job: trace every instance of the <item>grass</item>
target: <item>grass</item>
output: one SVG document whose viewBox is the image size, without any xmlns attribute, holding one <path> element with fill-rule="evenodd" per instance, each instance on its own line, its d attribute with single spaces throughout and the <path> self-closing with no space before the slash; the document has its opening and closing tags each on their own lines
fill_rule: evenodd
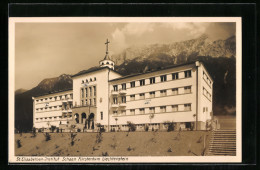
<svg viewBox="0 0 260 170">
<path fill-rule="evenodd" d="M 200 143 L 196 143 L 200 137 L 204 135 L 209 135 L 206 139 L 206 142 L 209 143 L 210 135 L 210 132 L 200 131 L 182 131 L 179 140 L 173 140 L 177 137 L 179 132 L 152 132 L 129 132 L 132 134 L 125 137 L 128 132 L 106 133 L 102 133 L 102 142 L 96 143 L 98 133 L 77 133 L 77 140 L 71 148 L 71 133 L 51 133 L 51 139 L 46 143 L 44 133 L 38 133 L 36 137 L 31 139 L 31 133 L 24 133 L 22 137 L 18 134 L 15 135 L 15 141 L 19 140 L 22 141 L 22 147 L 18 148 L 17 143 L 15 147 L 15 155 L 24 156 L 40 155 L 47 156 L 100 156 L 108 154 L 110 156 L 188 156 L 203 155 L 205 152 L 203 147 L 204 139 Z M 27 136 L 27 138 L 23 137 Z"/>
</svg>

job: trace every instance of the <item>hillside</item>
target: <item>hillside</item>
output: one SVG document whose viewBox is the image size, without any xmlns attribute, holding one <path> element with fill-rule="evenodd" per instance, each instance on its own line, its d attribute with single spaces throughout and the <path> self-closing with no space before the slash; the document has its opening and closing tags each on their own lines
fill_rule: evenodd
<svg viewBox="0 0 260 170">
<path fill-rule="evenodd" d="M 146 60 L 149 61 L 156 61 L 161 59 L 157 57 L 159 55 L 168 56 L 163 59 L 168 61 L 173 64 L 177 64 L 181 61 L 186 60 L 191 56 L 210 56 L 214 58 L 221 57 L 229 57 L 236 56 L 236 37 L 232 36 L 225 40 L 218 40 L 212 42 L 208 40 L 208 36 L 204 34 L 198 38 L 185 41 L 171 43 L 169 44 L 155 44 L 143 46 L 133 46 L 126 49 L 122 52 L 120 54 L 116 54 L 112 56 L 113 60 L 115 61 L 116 65 L 120 65 L 131 61 L 142 62 Z"/>
<path fill-rule="evenodd" d="M 236 80 L 236 69 L 235 46 L 235 36 L 231 37 L 225 40 L 220 40 L 212 42 L 208 42 L 206 34 L 196 39 L 168 44 L 158 44 L 141 47 L 137 50 L 133 48 L 129 48 L 120 54 L 112 56 L 117 63 L 115 70 L 124 75 L 139 73 L 143 73 L 147 71 L 162 69 L 164 67 L 171 66 L 175 64 L 180 64 L 192 61 L 199 60 L 203 62 L 211 75 L 212 75 L 214 81 L 213 100 L 213 111 L 214 115 L 234 115 L 236 111 L 235 107 L 236 101 L 236 84 L 234 83 Z M 58 91 L 72 88 L 72 80 L 70 75 L 64 74 L 58 77 L 46 79 L 40 82 L 38 86 L 21 94 L 15 95 L 15 128 L 22 130 L 31 130 L 32 126 L 32 96 L 34 96 L 47 93 L 51 91 Z M 86 70 L 90 70 L 97 67 L 93 67 Z"/>
<path fill-rule="evenodd" d="M 205 137 L 206 148 L 209 142 L 211 133 L 206 131 L 182 131 L 178 137 L 178 132 L 129 132 L 119 132 L 103 133 L 101 142 L 96 144 L 96 139 L 97 133 L 77 133 L 73 147 L 70 143 L 71 142 L 70 133 L 51 133 L 51 140 L 47 141 L 46 142 L 43 133 L 38 133 L 36 137 L 32 138 L 32 134 L 16 134 L 14 139 L 20 140 L 22 147 L 18 148 L 16 142 L 15 151 L 15 155 L 20 156 L 101 156 L 107 152 L 107 156 L 181 156 L 201 156 L 203 153 L 203 147 L 204 135 Z"/>
</svg>

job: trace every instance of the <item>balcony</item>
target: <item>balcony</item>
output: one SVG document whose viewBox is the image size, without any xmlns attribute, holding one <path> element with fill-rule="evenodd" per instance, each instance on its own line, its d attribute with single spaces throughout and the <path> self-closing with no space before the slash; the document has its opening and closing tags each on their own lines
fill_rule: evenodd
<svg viewBox="0 0 260 170">
<path fill-rule="evenodd" d="M 127 104 L 125 103 L 120 103 L 119 106 L 122 107 L 126 107 Z"/>
<path fill-rule="evenodd" d="M 126 94 L 126 89 L 120 89 L 119 92 L 121 94 Z"/>
<path fill-rule="evenodd" d="M 116 108 L 120 105 L 117 103 L 117 104 L 113 103 L 112 106 L 112 108 Z"/>
<path fill-rule="evenodd" d="M 118 91 L 112 90 L 111 89 L 111 94 L 114 95 L 118 95 Z"/>
</svg>

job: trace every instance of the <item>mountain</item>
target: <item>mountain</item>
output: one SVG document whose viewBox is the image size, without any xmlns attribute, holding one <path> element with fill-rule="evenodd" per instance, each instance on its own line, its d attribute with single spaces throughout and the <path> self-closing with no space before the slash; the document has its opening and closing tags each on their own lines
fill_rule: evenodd
<svg viewBox="0 0 260 170">
<path fill-rule="evenodd" d="M 211 43 L 205 34 L 199 38 L 181 42 L 177 42 L 169 44 L 161 44 L 149 45 L 141 47 L 132 47 L 125 50 L 122 53 L 112 56 L 116 64 L 114 69 L 123 75 L 142 73 L 149 71 L 161 69 L 168 66 L 199 60 L 203 62 L 214 80 L 213 101 L 213 111 L 214 115 L 228 115 L 236 113 L 236 69 L 235 46 L 235 36 L 231 37 L 225 40 L 218 40 Z M 15 128 L 22 130 L 31 130 L 32 126 L 32 96 L 48 93 L 49 92 L 63 90 L 72 88 L 72 80 L 70 75 L 64 74 L 58 77 L 46 79 L 42 80 L 36 87 L 21 94 L 17 94 L 15 97 Z M 93 67 L 88 69 L 89 71 L 98 67 Z"/>
<path fill-rule="evenodd" d="M 229 57 L 236 56 L 236 37 L 234 36 L 230 37 L 226 40 L 222 40 L 210 41 L 207 35 L 205 34 L 197 38 L 185 41 L 171 43 L 169 44 L 155 44 L 143 46 L 133 46 L 126 49 L 122 52 L 118 54 L 113 55 L 112 57 L 116 64 L 116 65 L 120 65 L 129 61 L 136 60 L 134 61 L 141 62 L 147 60 L 155 60 L 153 59 L 161 60 L 155 56 L 162 55 L 168 56 L 167 60 L 171 61 L 171 63 L 177 64 L 177 63 L 181 56 L 183 58 L 180 60 L 186 59 L 190 56 L 210 56 L 214 58 L 219 57 Z"/>
<path fill-rule="evenodd" d="M 50 92 L 64 90 L 68 89 L 72 89 L 72 81 L 71 76 L 66 74 L 62 74 L 62 75 L 58 77 L 45 79 L 40 82 L 37 86 L 23 93 L 17 94 L 15 96 L 15 128 L 23 131 L 30 130 L 31 130 L 32 126 L 33 107 L 32 102 L 32 97 L 35 96 L 45 94 Z"/>
<path fill-rule="evenodd" d="M 27 91 L 26 89 L 21 88 L 15 91 L 15 95 L 21 94 Z"/>
</svg>

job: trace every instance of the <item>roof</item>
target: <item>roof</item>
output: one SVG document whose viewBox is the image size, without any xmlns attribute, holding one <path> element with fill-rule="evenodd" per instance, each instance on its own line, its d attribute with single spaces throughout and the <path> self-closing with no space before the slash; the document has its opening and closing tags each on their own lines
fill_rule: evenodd
<svg viewBox="0 0 260 170">
<path fill-rule="evenodd" d="M 46 95 L 58 93 L 68 91 L 74 90 L 71 88 L 69 89 L 62 90 L 56 91 L 54 91 L 46 93 L 40 95 L 32 96 L 35 97 L 46 96 Z"/>
<path fill-rule="evenodd" d="M 89 70 L 83 71 L 71 76 L 72 77 L 74 77 L 86 74 L 94 72 L 105 69 L 108 69 L 112 71 L 121 75 L 120 73 L 107 67 L 98 67 L 98 68 L 91 70 Z"/>
<path fill-rule="evenodd" d="M 152 71 L 149 71 L 144 73 L 140 73 L 129 75 L 128 75 L 118 78 L 108 81 L 110 82 L 115 81 L 128 78 L 140 75 L 142 75 L 155 72 L 163 70 L 171 69 L 177 67 L 183 66 L 186 65 L 195 64 L 195 61 L 192 62 L 181 64 L 169 66 L 164 68 Z"/>
</svg>

